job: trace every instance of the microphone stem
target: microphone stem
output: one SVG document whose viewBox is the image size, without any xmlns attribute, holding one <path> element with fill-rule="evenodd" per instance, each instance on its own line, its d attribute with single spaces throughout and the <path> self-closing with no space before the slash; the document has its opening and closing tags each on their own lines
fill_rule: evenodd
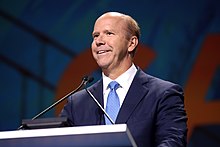
<svg viewBox="0 0 220 147">
<path fill-rule="evenodd" d="M 114 126 L 115 123 L 114 122 L 106 112 L 97 100 L 90 91 L 86 88 L 85 89 L 95 102 L 99 107 L 99 109 L 100 107 L 103 113 L 104 111 L 104 113 L 109 120 Z"/>
</svg>

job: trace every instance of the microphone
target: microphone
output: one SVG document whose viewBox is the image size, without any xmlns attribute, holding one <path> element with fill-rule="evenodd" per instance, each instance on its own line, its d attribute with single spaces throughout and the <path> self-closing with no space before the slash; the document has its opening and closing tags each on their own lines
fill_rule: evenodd
<svg viewBox="0 0 220 147">
<path fill-rule="evenodd" d="M 91 83 L 94 79 L 93 77 L 85 76 L 84 76 L 80 85 L 74 90 L 69 93 L 63 97 L 61 98 L 57 101 L 42 111 L 32 118 L 31 120 L 34 120 L 38 118 L 50 110 L 63 101 L 71 95 L 75 93 L 80 90 L 83 86 L 86 87 L 86 84 Z M 23 124 L 17 129 L 19 130 L 24 128 L 24 124 Z"/>
<path fill-rule="evenodd" d="M 84 84 L 86 87 L 87 83 L 91 83 L 94 79 L 93 77 L 89 76 L 84 76 L 83 79 L 85 82 Z"/>
<path fill-rule="evenodd" d="M 105 110 L 97 100 L 93 94 L 86 88 L 85 89 L 87 92 L 92 98 L 95 102 L 105 115 L 111 123 L 113 126 L 115 124 L 114 121 L 113 121 Z"/>
</svg>

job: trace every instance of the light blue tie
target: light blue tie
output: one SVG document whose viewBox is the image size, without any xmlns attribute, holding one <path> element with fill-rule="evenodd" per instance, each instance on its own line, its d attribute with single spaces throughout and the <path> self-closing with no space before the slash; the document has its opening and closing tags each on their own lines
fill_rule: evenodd
<svg viewBox="0 0 220 147">
<path fill-rule="evenodd" d="M 110 89 L 110 91 L 107 98 L 106 111 L 110 117 L 113 121 L 114 123 L 116 119 L 120 108 L 120 105 L 119 98 L 116 92 L 117 88 L 119 88 L 120 84 L 115 81 L 111 81 L 113 82 L 110 82 L 108 86 Z M 106 124 L 112 124 L 106 116 L 105 115 L 105 120 Z"/>
</svg>

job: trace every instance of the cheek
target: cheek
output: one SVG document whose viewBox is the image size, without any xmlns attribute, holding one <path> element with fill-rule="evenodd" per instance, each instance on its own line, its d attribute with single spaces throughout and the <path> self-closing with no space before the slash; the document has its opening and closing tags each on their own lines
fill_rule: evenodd
<svg viewBox="0 0 220 147">
<path fill-rule="evenodd" d="M 92 50 L 95 46 L 95 44 L 94 40 L 91 44 L 91 45 Z"/>
<path fill-rule="evenodd" d="M 92 55 L 95 60 L 97 57 L 97 56 L 94 50 L 92 50 Z"/>
<path fill-rule="evenodd" d="M 95 50 L 96 47 L 94 42 L 92 42 L 91 47 L 92 53 L 96 51 Z"/>
</svg>

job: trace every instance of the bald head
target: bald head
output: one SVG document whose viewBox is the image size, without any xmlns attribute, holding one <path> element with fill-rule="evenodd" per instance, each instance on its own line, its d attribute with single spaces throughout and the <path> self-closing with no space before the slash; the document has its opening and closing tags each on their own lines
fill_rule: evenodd
<svg viewBox="0 0 220 147">
<path fill-rule="evenodd" d="M 140 29 L 138 23 L 130 16 L 122 13 L 116 12 L 108 12 L 106 13 L 105 13 L 99 17 L 96 21 L 97 21 L 102 18 L 107 17 L 114 17 L 119 19 L 120 20 L 124 21 L 126 25 L 125 26 L 125 30 L 127 34 L 127 37 L 130 38 L 131 36 L 135 36 L 139 39 L 141 32 L 140 34 Z"/>
</svg>

